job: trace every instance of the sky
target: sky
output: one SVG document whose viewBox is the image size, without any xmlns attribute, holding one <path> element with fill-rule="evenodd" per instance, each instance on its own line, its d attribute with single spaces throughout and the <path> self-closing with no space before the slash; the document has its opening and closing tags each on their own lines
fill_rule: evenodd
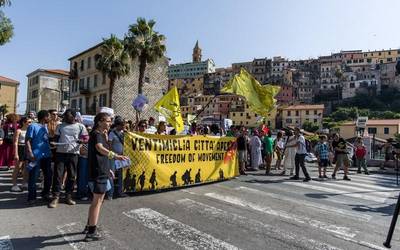
<svg viewBox="0 0 400 250">
<path fill-rule="evenodd" d="M 0 75 L 17 80 L 21 83 L 18 98 L 18 112 L 25 112 L 27 74 L 39 68 L 69 70 L 68 58 L 98 43 L 114 33 L 122 39 L 129 25 L 135 23 L 138 16 L 156 20 L 155 30 L 167 37 L 167 55 L 173 64 L 191 61 L 192 50 L 197 39 L 203 52 L 203 59 L 212 58 L 218 67 L 228 67 L 234 62 L 249 61 L 254 58 L 271 57 L 280 55 L 290 59 L 302 59 L 313 58 L 342 50 L 362 49 L 369 50 L 400 48 L 399 15 L 400 1 L 396 0 L 221 0 L 118 0 L 111 1 L 100 0 L 12 0 L 12 6 L 3 8 L 4 13 L 13 21 L 15 35 L 10 43 L 0 47 Z"/>
</svg>

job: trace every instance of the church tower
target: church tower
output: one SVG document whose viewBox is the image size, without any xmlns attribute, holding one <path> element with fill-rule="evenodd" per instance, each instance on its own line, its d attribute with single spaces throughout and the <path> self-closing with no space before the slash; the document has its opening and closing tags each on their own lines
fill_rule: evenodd
<svg viewBox="0 0 400 250">
<path fill-rule="evenodd" d="M 198 41 L 197 41 L 193 50 L 193 62 L 201 62 L 202 54 L 201 55 L 201 50 L 199 46 Z"/>
</svg>

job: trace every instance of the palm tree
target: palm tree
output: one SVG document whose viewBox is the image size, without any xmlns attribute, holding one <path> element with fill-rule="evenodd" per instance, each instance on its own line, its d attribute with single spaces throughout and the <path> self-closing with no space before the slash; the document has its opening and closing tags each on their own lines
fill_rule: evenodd
<svg viewBox="0 0 400 250">
<path fill-rule="evenodd" d="M 122 41 L 112 34 L 109 39 L 103 39 L 103 44 L 101 50 L 102 51 L 101 56 L 98 57 L 96 63 L 96 68 L 99 70 L 110 79 L 109 92 L 109 106 L 112 107 L 113 88 L 116 80 L 123 76 L 127 75 L 130 70 L 130 59 L 128 54 L 125 50 Z"/>
<path fill-rule="evenodd" d="M 13 26 L 11 20 L 5 16 L 3 12 L 0 9 L 0 46 L 10 41 L 14 33 L 13 32 Z M 11 1 L 9 0 L 0 0 L 0 7 L 6 6 L 10 6 L 11 5 Z"/>
<path fill-rule="evenodd" d="M 156 22 L 153 20 L 149 20 L 148 22 L 143 18 L 138 18 L 137 23 L 129 26 L 128 34 L 126 34 L 124 40 L 126 49 L 132 59 L 138 58 L 139 62 L 139 75 L 138 90 L 138 94 L 143 94 L 143 84 L 146 67 L 148 63 L 153 63 L 162 57 L 163 57 L 166 50 L 165 41 L 165 36 L 157 32 L 153 29 Z"/>
<path fill-rule="evenodd" d="M 5 5 L 10 6 L 11 5 L 11 1 L 9 0 L 0 0 L 0 7 L 3 6 L 7 6 Z"/>
</svg>

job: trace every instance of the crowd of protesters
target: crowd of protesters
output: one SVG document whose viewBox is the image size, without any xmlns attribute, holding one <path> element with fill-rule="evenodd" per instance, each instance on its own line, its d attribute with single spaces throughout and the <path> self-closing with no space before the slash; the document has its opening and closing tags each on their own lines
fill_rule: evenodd
<svg viewBox="0 0 400 250">
<path fill-rule="evenodd" d="M 36 118 L 33 114 L 21 118 L 15 114 L 8 114 L 0 130 L 0 166 L 13 167 L 11 192 L 20 192 L 27 188 L 28 194 L 28 202 L 31 206 L 37 203 L 37 184 L 39 177 L 42 183 L 40 197 L 47 202 L 49 208 L 57 208 L 61 200 L 70 205 L 76 205 L 75 198 L 84 201 L 92 198 L 86 227 L 84 231 L 88 240 L 94 240 L 100 237 L 96 229 L 98 219 L 103 199 L 109 200 L 126 196 L 123 190 L 122 170 L 115 168 L 114 160 L 128 160 L 123 154 L 124 135 L 127 131 L 163 135 L 176 135 L 176 130 L 168 127 L 166 122 L 160 121 L 156 126 L 155 119 L 151 117 L 147 120 L 141 120 L 136 124 L 119 116 L 113 117 L 106 113 L 100 113 L 95 116 L 92 125 L 84 125 L 76 111 L 68 109 L 61 115 L 55 110 L 45 110 L 39 111 Z M 326 168 L 336 162 L 332 176 L 335 180 L 338 169 L 343 168 L 344 172 L 343 180 L 350 180 L 348 173 L 350 162 L 345 141 L 336 134 L 329 141 L 326 135 L 321 135 L 318 144 L 311 149 L 309 143 L 302 134 L 301 129 L 278 131 L 274 139 L 271 130 L 264 125 L 250 130 L 243 126 L 232 126 L 226 131 L 217 124 L 207 125 L 200 125 L 193 122 L 185 132 L 189 135 L 227 136 L 236 137 L 237 156 L 240 174 L 245 175 L 247 171 L 265 170 L 266 175 L 270 174 L 273 169 L 281 171 L 281 175 L 289 174 L 293 180 L 298 180 L 300 167 L 305 177 L 304 182 L 312 180 L 305 165 L 306 155 L 312 150 L 316 154 L 318 161 L 319 178 L 327 178 Z M 362 169 L 368 174 L 365 157 L 366 153 L 366 148 L 361 139 L 357 139 L 354 148 L 359 174 Z M 18 185 L 18 176 L 22 176 L 22 184 Z"/>
</svg>

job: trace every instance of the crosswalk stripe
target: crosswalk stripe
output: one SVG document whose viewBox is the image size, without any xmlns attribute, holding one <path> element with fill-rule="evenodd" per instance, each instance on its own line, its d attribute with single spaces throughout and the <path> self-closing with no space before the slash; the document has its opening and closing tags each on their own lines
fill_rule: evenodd
<svg viewBox="0 0 400 250">
<path fill-rule="evenodd" d="M 12 243 L 10 239 L 10 236 L 6 235 L 8 236 L 0 236 L 0 249 L 3 250 L 12 250 L 14 249 Z"/>
<path fill-rule="evenodd" d="M 149 208 L 141 208 L 122 213 L 130 218 L 134 219 L 146 227 L 153 230 L 169 239 L 169 240 L 186 249 L 240 249 L 228 243 L 218 239 L 208 234 L 202 232 L 190 226 L 189 226 L 160 213 Z"/>
<path fill-rule="evenodd" d="M 338 182 L 334 183 L 330 182 L 320 182 L 319 184 L 323 185 L 321 186 L 326 186 L 335 188 L 341 188 L 346 190 L 350 190 L 358 192 L 365 192 L 370 193 L 367 195 L 375 195 L 379 197 L 389 197 L 393 195 L 393 193 L 385 191 L 384 192 L 381 190 L 376 190 L 358 187 L 354 186 L 353 183 L 347 182 Z"/>
<path fill-rule="evenodd" d="M 322 192 L 334 194 L 337 194 L 350 197 L 357 198 L 365 200 L 377 202 L 381 203 L 385 203 L 386 199 L 386 198 L 379 197 L 362 194 L 356 193 L 349 193 L 348 191 L 344 191 L 335 189 L 328 188 L 307 183 L 307 184 L 295 182 L 286 182 L 285 185 L 290 185 L 299 187 L 307 189 L 311 189 Z"/>
<path fill-rule="evenodd" d="M 205 196 L 228 203 L 242 207 L 248 208 L 267 214 L 279 217 L 295 222 L 303 224 L 307 224 L 313 227 L 319 228 L 335 234 L 343 235 L 352 238 L 356 236 L 356 233 L 348 227 L 333 225 L 335 224 L 329 224 L 304 216 L 297 215 L 288 213 L 284 211 L 278 210 L 274 210 L 269 207 L 265 207 L 239 198 L 237 197 L 221 195 L 216 193 L 206 193 Z"/>
<path fill-rule="evenodd" d="M 387 177 L 379 175 L 354 175 L 351 177 L 356 177 L 358 178 L 374 180 L 387 181 L 394 182 L 394 183 L 396 182 L 396 178 L 394 177 Z"/>
<path fill-rule="evenodd" d="M 353 211 L 346 210 L 331 206 L 324 205 L 320 203 L 316 203 L 296 198 L 289 197 L 285 196 L 280 193 L 279 195 L 272 193 L 266 192 L 256 189 L 241 186 L 234 189 L 237 190 L 241 190 L 253 193 L 259 195 L 271 197 L 279 200 L 286 201 L 297 204 L 301 206 L 306 206 L 314 208 L 321 212 L 325 211 L 331 214 L 338 214 L 342 216 L 367 222 L 371 220 L 372 216 L 364 214 L 352 212 Z"/>
<path fill-rule="evenodd" d="M 353 180 L 355 181 L 347 182 L 345 183 L 348 185 L 352 185 L 364 187 L 374 189 L 372 190 L 383 191 L 393 192 L 400 191 L 400 189 L 396 188 L 390 188 L 381 186 L 378 184 L 372 185 L 374 184 L 368 184 L 360 182 L 358 181 L 360 180 Z"/>
<path fill-rule="evenodd" d="M 376 180 L 369 179 L 359 178 L 352 176 L 352 181 L 354 181 L 362 183 L 366 183 L 376 185 L 378 185 L 382 187 L 393 188 L 400 188 L 400 184 L 399 186 L 394 183 L 390 182 L 385 182 L 387 181 L 381 182 L 382 181 L 377 182 Z"/>
<path fill-rule="evenodd" d="M 222 220 L 225 224 L 227 220 L 236 226 L 240 226 L 240 228 L 245 228 L 250 231 L 254 231 L 258 233 L 262 233 L 268 237 L 273 238 L 279 240 L 284 240 L 290 244 L 297 246 L 301 246 L 308 249 L 323 249 L 338 250 L 339 248 L 305 237 L 293 234 L 293 233 L 285 231 L 271 225 L 262 223 L 259 221 L 247 218 L 238 214 L 232 213 L 189 199 L 185 198 L 175 202 L 185 208 L 191 212 L 194 211 L 203 215 L 208 218 L 218 220 Z"/>
</svg>

